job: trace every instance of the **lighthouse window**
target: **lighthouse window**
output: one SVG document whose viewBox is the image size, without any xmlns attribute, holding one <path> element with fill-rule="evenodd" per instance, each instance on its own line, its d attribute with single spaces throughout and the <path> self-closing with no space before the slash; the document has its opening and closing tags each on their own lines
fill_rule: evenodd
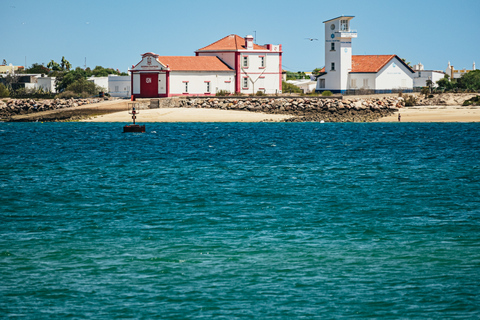
<svg viewBox="0 0 480 320">
<path fill-rule="evenodd" d="M 335 63 L 332 62 L 331 65 L 331 71 L 335 71 Z"/>
<path fill-rule="evenodd" d="M 341 25 L 340 27 L 341 31 L 348 31 L 349 29 L 348 24 L 348 20 L 341 20 Z"/>
<path fill-rule="evenodd" d="M 248 67 L 248 56 L 243 56 L 243 67 Z"/>
<path fill-rule="evenodd" d="M 331 43 L 331 51 L 335 51 L 335 43 Z"/>
</svg>

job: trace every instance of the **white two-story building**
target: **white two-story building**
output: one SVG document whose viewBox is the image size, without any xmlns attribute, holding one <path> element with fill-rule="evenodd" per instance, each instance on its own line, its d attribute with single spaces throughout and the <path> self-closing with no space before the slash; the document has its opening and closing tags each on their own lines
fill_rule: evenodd
<svg viewBox="0 0 480 320">
<path fill-rule="evenodd" d="M 316 92 L 329 91 L 336 93 L 345 93 L 349 90 L 368 90 L 377 93 L 388 93 L 394 90 L 401 90 L 405 92 L 411 92 L 413 89 L 413 77 L 414 71 L 401 59 L 396 55 L 352 55 L 352 39 L 357 38 L 357 31 L 350 29 L 350 21 L 355 17 L 351 16 L 342 16 L 330 20 L 324 21 L 325 27 L 325 67 L 321 70 L 321 74 L 317 78 Z"/>
<path fill-rule="evenodd" d="M 230 35 L 194 52 L 196 56 L 160 56 L 151 52 L 142 55 L 142 60 L 130 70 L 131 74 L 131 80 L 132 94 L 134 98 L 168 97 L 175 96 L 205 96 L 214 95 L 221 90 L 231 93 L 253 94 L 259 91 L 269 94 L 281 93 L 282 88 L 281 67 L 281 60 L 282 56 L 281 45 L 273 45 L 269 44 L 262 46 L 255 44 L 251 35 L 244 38 L 237 35 Z"/>
</svg>

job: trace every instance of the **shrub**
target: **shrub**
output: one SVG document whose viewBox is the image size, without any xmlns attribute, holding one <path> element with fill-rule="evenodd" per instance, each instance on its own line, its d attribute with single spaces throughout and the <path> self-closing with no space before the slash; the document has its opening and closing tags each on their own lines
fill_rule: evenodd
<svg viewBox="0 0 480 320">
<path fill-rule="evenodd" d="M 332 96 L 333 94 L 331 91 L 327 90 L 328 91 L 323 91 L 322 94 L 322 96 Z"/>
<path fill-rule="evenodd" d="M 257 91 L 255 95 L 258 96 L 265 96 L 265 93 L 264 92 L 259 90 L 260 91 Z"/>
<path fill-rule="evenodd" d="M 216 96 L 229 96 L 230 94 L 231 93 L 227 90 L 219 90 L 216 94 Z"/>
<path fill-rule="evenodd" d="M 56 95 L 56 98 L 70 99 L 71 98 L 87 98 L 91 96 L 91 95 L 85 92 L 79 93 L 78 93 L 71 91 L 65 91 Z"/>
<path fill-rule="evenodd" d="M 463 102 L 463 106 L 479 106 L 480 104 L 480 96 L 476 96 L 472 98 Z"/>
<path fill-rule="evenodd" d="M 10 92 L 6 86 L 5 88 L 5 85 L 1 83 L 0 84 L 0 97 L 8 97 L 10 96 Z"/>
<path fill-rule="evenodd" d="M 282 81 L 282 92 L 285 93 L 302 93 L 302 91 L 299 87 L 287 82 Z"/>
<path fill-rule="evenodd" d="M 407 95 L 404 101 L 405 102 L 405 106 L 415 106 L 417 102 L 417 100 L 414 96 L 410 95 Z"/>
</svg>

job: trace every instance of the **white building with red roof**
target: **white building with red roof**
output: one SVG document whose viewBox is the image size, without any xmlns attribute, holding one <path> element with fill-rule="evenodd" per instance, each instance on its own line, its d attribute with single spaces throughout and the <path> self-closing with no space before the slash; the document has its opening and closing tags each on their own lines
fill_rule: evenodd
<svg viewBox="0 0 480 320">
<path fill-rule="evenodd" d="M 281 71 L 281 60 L 282 54 L 281 45 L 273 45 L 269 44 L 262 46 L 255 44 L 251 35 L 244 38 L 237 35 L 229 35 L 207 46 L 197 50 L 194 56 L 162 56 L 149 52 L 142 55 L 142 60 L 131 69 L 132 94 L 133 98 L 148 98 L 180 96 L 205 96 L 214 95 L 221 90 L 233 93 L 251 94 L 260 91 L 269 94 L 281 93 L 282 86 Z"/>
<path fill-rule="evenodd" d="M 342 16 L 330 20 L 324 21 L 325 27 L 325 67 L 321 70 L 321 74 L 317 79 L 317 92 L 328 91 L 335 93 L 345 93 L 350 90 L 358 90 L 362 89 L 379 93 L 389 93 L 396 91 L 411 92 L 413 89 L 413 83 L 414 71 L 396 55 L 352 55 L 352 39 L 357 37 L 357 32 L 350 29 L 350 22 L 353 16 Z"/>
</svg>

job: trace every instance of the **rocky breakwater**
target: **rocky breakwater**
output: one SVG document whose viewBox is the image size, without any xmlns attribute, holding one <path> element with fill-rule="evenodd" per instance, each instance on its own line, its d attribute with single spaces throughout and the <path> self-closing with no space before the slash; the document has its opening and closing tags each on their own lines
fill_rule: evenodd
<svg viewBox="0 0 480 320">
<path fill-rule="evenodd" d="M 347 99 L 327 99 L 316 97 L 304 97 L 292 98 L 280 97 L 258 98 L 254 97 L 248 98 L 218 98 L 216 97 L 207 99 L 203 98 L 188 98 L 180 101 L 179 107 L 206 108 L 260 112 L 271 114 L 286 114 L 294 116 L 284 121 L 291 122 L 308 122 L 313 121 L 336 122 L 367 122 L 374 121 L 382 117 L 390 115 L 395 112 L 400 108 L 404 106 L 404 100 L 400 97 L 388 97 L 364 99 L 353 98 Z"/>
<path fill-rule="evenodd" d="M 76 107 L 99 102 L 103 100 L 97 98 L 87 99 L 71 99 L 63 99 L 43 100 L 21 99 L 0 100 L 0 119 L 8 120 L 17 115 L 22 115 L 35 113 Z"/>
</svg>

